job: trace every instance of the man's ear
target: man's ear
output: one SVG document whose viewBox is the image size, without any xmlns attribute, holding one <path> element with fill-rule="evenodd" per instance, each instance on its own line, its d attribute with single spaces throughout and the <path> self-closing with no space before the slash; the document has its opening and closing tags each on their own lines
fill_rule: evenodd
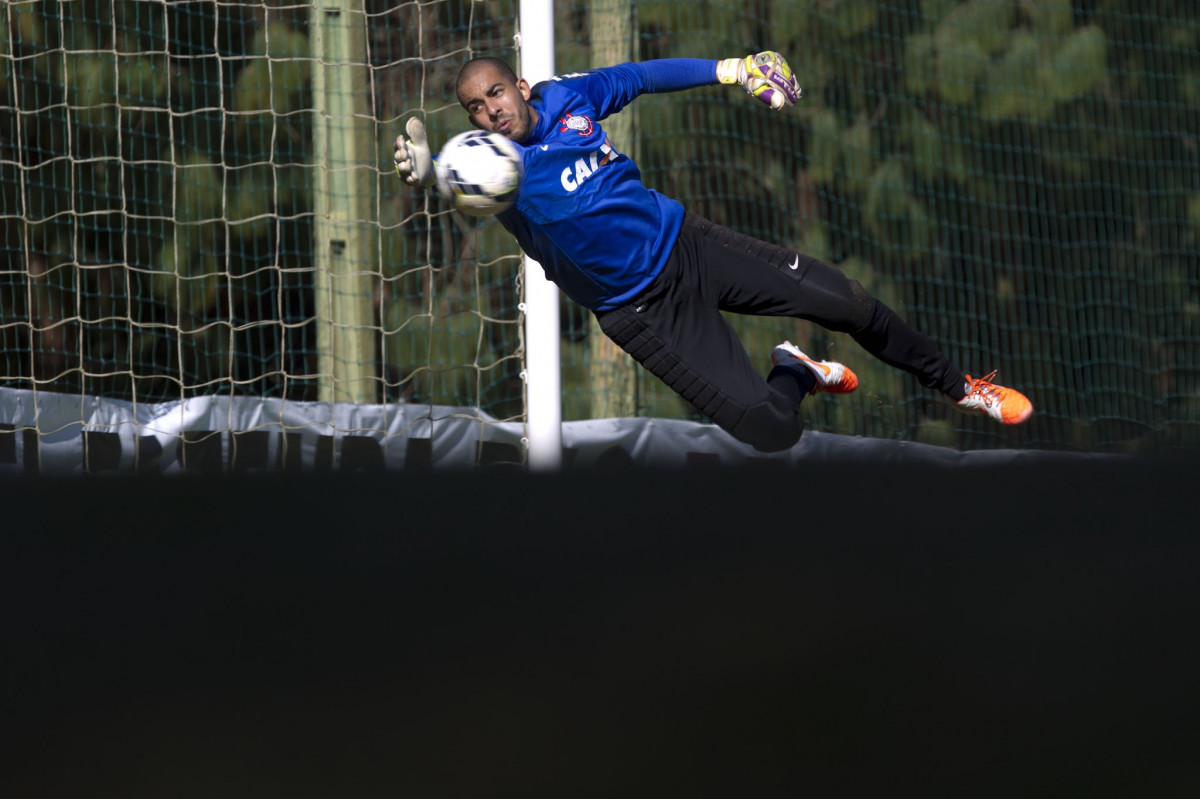
<svg viewBox="0 0 1200 799">
<path fill-rule="evenodd" d="M 523 78 L 519 78 L 516 85 L 525 101 L 529 101 L 531 97 L 531 88 L 528 82 Z"/>
</svg>

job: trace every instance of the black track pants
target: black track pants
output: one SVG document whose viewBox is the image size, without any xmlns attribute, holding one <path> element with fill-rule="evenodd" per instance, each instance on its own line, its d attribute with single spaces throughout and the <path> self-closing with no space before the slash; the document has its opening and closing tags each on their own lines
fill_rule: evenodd
<svg viewBox="0 0 1200 799">
<path fill-rule="evenodd" d="M 852 336 L 863 348 L 886 363 L 914 374 L 924 386 L 960 396 L 965 376 L 924 336 L 839 270 L 820 261 L 747 236 L 689 213 L 665 270 L 645 292 L 623 307 L 595 314 L 602 331 L 627 353 L 731 435 L 763 451 L 777 451 L 793 447 L 804 430 L 794 381 L 775 372 L 768 381 L 752 363 L 731 325 L 719 312 L 801 318 Z"/>
</svg>

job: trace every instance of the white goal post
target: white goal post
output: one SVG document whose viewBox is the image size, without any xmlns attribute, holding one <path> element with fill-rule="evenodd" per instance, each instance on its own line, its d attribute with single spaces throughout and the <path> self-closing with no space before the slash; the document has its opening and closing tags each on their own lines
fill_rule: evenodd
<svg viewBox="0 0 1200 799">
<path fill-rule="evenodd" d="M 562 461 L 561 366 L 560 359 L 559 298 L 558 288 L 547 279 L 541 265 L 527 255 L 524 260 L 525 369 L 527 401 L 526 405 L 528 432 L 528 466 L 534 470 L 558 469 Z M 520 30 L 518 34 L 521 73 L 531 84 L 552 77 L 555 73 L 553 0 L 522 0 L 520 6 Z"/>
</svg>

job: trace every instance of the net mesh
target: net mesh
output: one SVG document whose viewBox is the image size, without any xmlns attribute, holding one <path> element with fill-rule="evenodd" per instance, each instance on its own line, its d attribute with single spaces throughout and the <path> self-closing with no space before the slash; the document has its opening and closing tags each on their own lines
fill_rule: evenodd
<svg viewBox="0 0 1200 799">
<path fill-rule="evenodd" d="M 866 355 L 846 336 L 792 321 L 733 319 L 749 351 L 765 359 L 774 343 L 788 337 L 812 355 L 843 360 L 860 374 L 862 388 L 853 396 L 806 404 L 812 428 L 970 448 L 1023 447 L 1137 451 L 1199 443 L 1200 162 L 1195 155 L 1200 125 L 1200 6 L 1179 2 L 954 0 L 871 0 L 683 3 L 654 0 L 636 3 L 637 60 L 682 56 L 730 57 L 770 47 L 785 54 L 804 87 L 804 98 L 792 113 L 774 114 L 724 86 L 639 99 L 634 120 L 638 158 L 647 182 L 715 221 L 833 262 L 933 338 L 964 371 L 979 376 L 998 368 L 997 381 L 1028 393 L 1036 415 L 1021 428 L 1001 428 L 981 418 L 961 416 L 945 399 Z M 637 375 L 639 413 L 666 416 L 687 411 L 648 376 Z M 559 49 L 559 71 L 588 67 L 585 48 Z M 580 45 L 590 35 L 578 26 Z"/>
<path fill-rule="evenodd" d="M 848 362 L 863 381 L 856 395 L 805 403 L 811 429 L 975 448 L 1019 447 L 1133 451 L 1200 444 L 1200 7 L 1166 0 L 687 0 L 584 0 L 555 4 L 556 72 L 581 71 L 612 58 L 730 57 L 770 47 L 785 54 L 805 88 L 797 108 L 775 115 L 730 86 L 643 97 L 612 122 L 649 184 L 716 222 L 835 263 L 938 342 L 962 369 L 1022 389 L 1036 404 L 1032 421 L 1013 430 L 955 412 L 946 400 L 869 357 L 845 336 L 794 320 L 733 319 L 749 351 L 763 358 L 785 337 L 815 356 Z M 474 55 L 497 55 L 515 64 L 516 2 L 164 2 L 6 2 L 0 20 L 0 386 L 150 402 L 217 395 L 449 406 L 485 420 L 522 420 L 520 253 L 497 223 L 459 217 L 434 198 L 404 189 L 391 171 L 391 141 L 411 114 L 423 117 L 435 147 L 467 126 L 452 90 L 459 65 Z M 587 314 L 563 298 L 563 418 L 584 419 L 611 411 L 612 369 L 628 370 L 629 413 L 666 418 L 700 418 L 658 382 L 599 348 Z"/>
</svg>

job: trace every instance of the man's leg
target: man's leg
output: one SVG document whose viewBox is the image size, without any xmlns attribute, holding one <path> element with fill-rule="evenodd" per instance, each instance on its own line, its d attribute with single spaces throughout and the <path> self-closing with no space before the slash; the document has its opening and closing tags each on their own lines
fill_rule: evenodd
<svg viewBox="0 0 1200 799">
<path fill-rule="evenodd" d="M 732 327 L 712 303 L 703 299 L 693 279 L 695 270 L 684 269 L 674 254 L 664 273 L 646 293 L 624 307 L 595 314 L 602 331 L 632 357 L 711 420 L 734 437 L 762 451 L 778 451 L 790 448 L 798 441 L 804 427 L 797 405 L 816 383 L 814 377 L 792 369 L 774 369 L 766 381 L 754 366 Z"/>
<path fill-rule="evenodd" d="M 965 376 L 928 337 L 911 327 L 889 307 L 867 293 L 860 283 L 847 277 L 841 270 L 811 257 L 760 241 L 691 214 L 687 215 L 681 240 L 693 241 L 704 282 L 721 309 L 739 313 L 764 316 L 787 316 L 811 321 L 829 330 L 847 333 L 868 352 L 889 365 L 913 374 L 924 386 L 939 390 L 956 400 L 963 398 Z"/>
</svg>

